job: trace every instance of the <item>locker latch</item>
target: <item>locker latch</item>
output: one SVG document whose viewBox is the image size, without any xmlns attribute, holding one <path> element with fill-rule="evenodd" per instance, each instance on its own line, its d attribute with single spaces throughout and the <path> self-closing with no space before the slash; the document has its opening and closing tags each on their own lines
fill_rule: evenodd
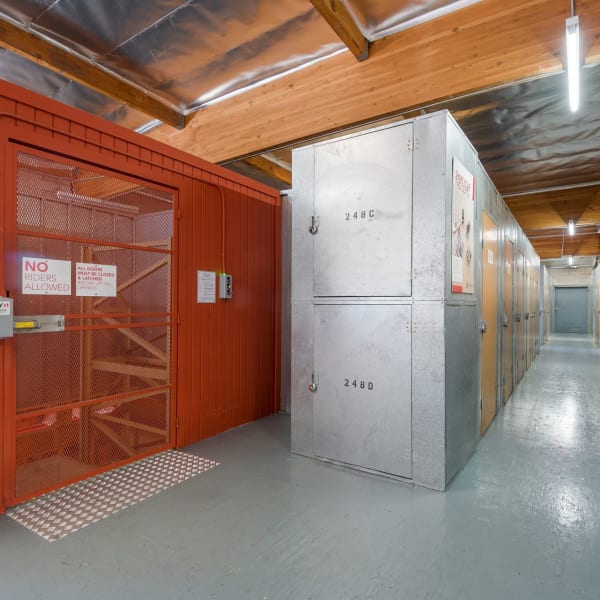
<svg viewBox="0 0 600 600">
<path fill-rule="evenodd" d="M 316 216 L 312 216 L 311 219 L 311 224 L 309 227 L 309 232 L 313 235 L 314 235 L 318 232 L 319 224 L 319 218 Z"/>
<path fill-rule="evenodd" d="M 482 320 L 480 324 L 480 329 L 481 333 L 486 333 L 487 331 L 487 321 L 483 320 Z"/>
<path fill-rule="evenodd" d="M 308 386 L 309 391 L 313 393 L 317 392 L 318 386 L 318 382 L 314 374 L 314 372 L 311 377 L 311 382 Z"/>
</svg>

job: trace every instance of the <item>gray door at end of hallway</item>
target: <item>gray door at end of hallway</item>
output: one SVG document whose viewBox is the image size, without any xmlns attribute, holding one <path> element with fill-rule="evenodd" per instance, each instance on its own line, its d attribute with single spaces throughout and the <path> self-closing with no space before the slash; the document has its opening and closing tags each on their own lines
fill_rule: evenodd
<svg viewBox="0 0 600 600">
<path fill-rule="evenodd" d="M 588 287 L 555 287 L 555 333 L 589 333 L 588 328 Z"/>
</svg>

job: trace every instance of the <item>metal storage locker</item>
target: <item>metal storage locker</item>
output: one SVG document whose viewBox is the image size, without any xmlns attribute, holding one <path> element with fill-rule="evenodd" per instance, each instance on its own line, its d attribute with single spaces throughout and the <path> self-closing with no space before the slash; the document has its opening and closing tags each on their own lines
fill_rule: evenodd
<svg viewBox="0 0 600 600">
<path fill-rule="evenodd" d="M 294 150 L 293 158 L 292 217 L 292 347 L 291 384 L 292 450 L 297 453 L 410 481 L 443 490 L 474 450 L 478 434 L 479 350 L 477 280 L 473 294 L 451 293 L 451 207 L 453 161 L 457 161 L 475 175 L 478 164 L 475 152 L 450 115 L 443 112 Z M 479 237 L 475 222 L 469 222 L 471 241 Z M 472 248 L 473 262 L 480 260 L 478 248 Z"/>
</svg>

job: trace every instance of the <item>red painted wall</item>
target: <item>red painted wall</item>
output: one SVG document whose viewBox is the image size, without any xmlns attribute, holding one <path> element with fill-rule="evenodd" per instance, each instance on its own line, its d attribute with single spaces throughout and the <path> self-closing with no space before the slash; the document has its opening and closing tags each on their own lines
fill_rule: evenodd
<svg viewBox="0 0 600 600">
<path fill-rule="evenodd" d="M 175 337 L 175 385 L 172 445 L 179 447 L 277 411 L 279 402 L 280 260 L 280 203 L 277 191 L 155 141 L 7 83 L 0 82 L 0 167 L 3 172 L 0 235 L 3 258 L 0 262 L 0 296 L 6 293 L 5 269 L 11 265 L 5 247 L 14 227 L 14 165 L 10 159 L 14 142 L 90 163 L 126 176 L 133 176 L 173 189 L 177 196 L 174 246 L 175 250 L 174 311 L 179 323 Z M 0 497 L 0 512 L 5 508 L 3 502 L 13 477 L 14 450 L 6 442 L 11 433 L 14 395 L 14 343 L 0 340 L 0 391 L 0 477 L 3 493 Z M 233 276 L 233 299 L 210 304 L 196 304 L 196 270 L 224 270 Z"/>
<path fill-rule="evenodd" d="M 182 203 L 180 225 L 179 305 L 180 309 L 178 377 L 178 392 L 179 444 L 187 444 L 277 411 L 278 345 L 272 342 L 279 339 L 278 296 L 278 271 L 274 269 L 278 245 L 279 206 L 253 202 L 240 190 L 226 190 L 223 198 L 215 187 L 201 182 L 193 182 L 191 203 Z M 196 270 L 224 271 L 233 276 L 233 299 L 210 304 L 196 304 Z"/>
</svg>

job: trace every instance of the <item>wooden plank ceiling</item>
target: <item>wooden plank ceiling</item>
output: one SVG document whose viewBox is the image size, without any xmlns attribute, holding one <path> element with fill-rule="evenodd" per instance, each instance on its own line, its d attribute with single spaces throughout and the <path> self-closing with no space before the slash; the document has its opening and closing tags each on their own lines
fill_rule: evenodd
<svg viewBox="0 0 600 600">
<path fill-rule="evenodd" d="M 569 3 L 540 0 L 487 0 L 370 44 L 368 60 L 358 63 L 350 54 L 344 54 L 249 92 L 243 96 L 208 107 L 196 115 L 183 132 L 165 126 L 149 134 L 155 138 L 224 164 L 264 151 L 293 146 L 331 132 L 348 131 L 363 123 L 373 124 L 394 115 L 396 119 L 414 116 L 418 109 L 473 94 L 480 90 L 563 71 L 565 19 L 571 14 Z M 598 188 L 577 187 L 559 192 L 543 191 L 552 176 L 552 187 L 561 187 L 560 174 L 547 172 L 539 183 L 540 193 L 510 197 L 509 206 L 542 258 L 558 257 L 569 254 L 600 255 L 600 237 L 595 226 L 600 220 L 594 213 Z M 596 64 L 600 58 L 600 2 L 578 2 L 577 8 L 582 24 L 582 44 L 586 64 Z M 513 192 L 531 188 L 531 180 L 520 186 L 517 173 L 510 172 L 498 177 L 497 185 Z M 570 217 L 578 223 L 576 235 L 563 238 Z M 468 111 L 454 113 L 460 124 L 483 106 Z M 279 164 L 289 161 L 289 150 L 279 150 Z M 572 171 L 564 176 L 581 183 L 581 177 Z M 535 205 L 535 211 L 525 220 L 529 205 Z"/>
<path fill-rule="evenodd" d="M 567 0 L 484 0 L 371 43 L 365 38 L 340 0 L 309 0 L 352 52 L 342 53 L 189 114 L 157 100 L 154 94 L 107 72 L 7 22 L 0 22 L 0 45 L 116 98 L 166 123 L 148 134 L 153 138 L 219 164 L 245 161 L 244 165 L 280 182 L 282 188 L 290 185 L 289 148 L 306 141 L 391 119 L 407 118 L 429 107 L 515 82 L 563 72 L 565 23 L 572 7 Z M 509 205 L 542 258 L 573 254 L 600 254 L 598 232 L 598 186 L 587 185 L 582 173 L 575 188 L 531 194 L 531 187 L 520 187 L 516 171 L 501 181 L 510 181 Z M 584 62 L 589 65 L 600 63 L 600 1 L 578 0 L 576 8 L 580 18 Z M 563 236 L 569 218 L 578 223 L 577 236 Z M 553 179 L 552 188 L 565 187 Z M 457 108 L 455 115 L 460 124 L 462 114 Z M 582 122 L 582 135 L 590 135 Z M 497 182 L 500 192 L 507 193 L 503 186 Z M 548 187 L 541 180 L 538 188 Z M 466 112 L 466 119 L 476 108 Z"/>
<path fill-rule="evenodd" d="M 127 104 L 171 126 L 182 128 L 185 123 L 185 117 L 180 111 L 153 96 L 150 90 L 141 88 L 77 55 L 1 18 L 0 21 L 0 48 L 5 48 L 51 70 Z"/>
<path fill-rule="evenodd" d="M 600 255 L 600 185 L 547 192 L 505 198 L 508 205 L 542 260 L 564 256 L 593 256 Z M 571 219 L 575 225 L 575 235 L 569 235 L 568 224 Z"/>
</svg>

